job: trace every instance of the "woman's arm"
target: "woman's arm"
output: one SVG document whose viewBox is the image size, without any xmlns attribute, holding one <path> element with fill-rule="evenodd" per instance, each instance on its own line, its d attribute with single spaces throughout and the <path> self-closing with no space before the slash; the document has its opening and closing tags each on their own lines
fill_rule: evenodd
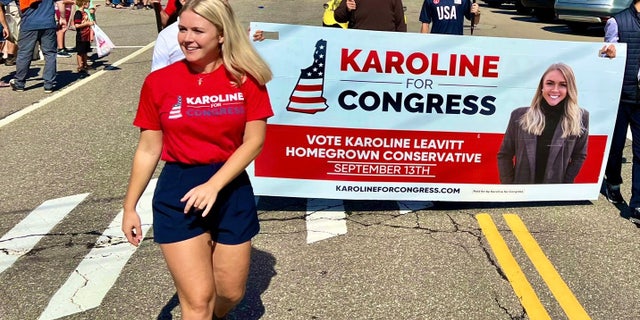
<svg viewBox="0 0 640 320">
<path fill-rule="evenodd" d="M 501 145 L 497 157 L 499 175 L 501 184 L 511 184 L 514 180 L 514 160 L 516 145 L 517 118 L 512 113 Z"/>
<path fill-rule="evenodd" d="M 130 243 L 137 246 L 142 239 L 141 222 L 136 210 L 136 206 L 143 192 L 151 178 L 160 158 L 162 147 L 162 131 L 156 130 L 141 130 L 138 146 L 134 155 L 132 167 L 128 186 L 123 205 L 124 210 L 123 217 L 122 230 Z"/>
<path fill-rule="evenodd" d="M 235 151 L 220 169 L 205 183 L 190 190 L 180 201 L 186 202 L 184 212 L 187 213 L 193 207 L 203 210 L 202 217 L 208 214 L 216 200 L 219 191 L 245 170 L 248 165 L 256 158 L 262 149 L 266 134 L 266 120 L 262 119 L 247 122 L 245 128 L 243 141 L 239 148 Z"/>
</svg>

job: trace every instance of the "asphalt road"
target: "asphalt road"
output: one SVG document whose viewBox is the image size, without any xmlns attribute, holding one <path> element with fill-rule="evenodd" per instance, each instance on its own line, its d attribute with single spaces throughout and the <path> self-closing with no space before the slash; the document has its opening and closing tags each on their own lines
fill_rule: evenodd
<svg viewBox="0 0 640 320">
<path fill-rule="evenodd" d="M 388 201 L 331 201 L 316 199 L 261 197 L 258 202 L 262 229 L 254 242 L 254 256 L 246 299 L 231 316 L 235 319 L 536 319 L 546 314 L 552 319 L 640 319 L 640 283 L 634 275 L 640 268 L 639 228 L 625 219 L 627 207 L 615 207 L 605 200 L 557 203 L 415 203 Z M 149 70 L 156 32 L 153 11 L 98 8 L 98 22 L 118 47 L 110 56 L 97 60 L 89 77 L 81 79 L 74 73 L 76 57 L 58 60 L 60 91 L 45 96 L 40 78 L 42 62 L 32 64 L 33 80 L 27 83 L 27 91 L 20 93 L 0 88 L 0 305 L 1 320 L 57 318 L 69 310 L 63 319 L 180 319 L 180 310 L 171 279 L 151 232 L 135 252 L 117 236 L 109 236 L 111 221 L 117 221 L 139 132 L 131 125 L 142 81 Z M 561 23 L 539 23 L 535 18 L 517 15 L 513 7 L 491 9 L 482 4 L 482 18 L 473 36 L 545 39 L 602 42 L 602 31 L 595 29 L 584 35 L 574 35 Z M 232 4 L 244 24 L 255 21 L 311 25 L 321 25 L 322 1 L 296 0 L 233 0 Z M 308 244 L 306 218 L 318 212 L 342 212 L 347 232 Z M 410 33 L 419 31 L 417 19 L 421 1 L 405 1 Z M 44 213 L 28 226 L 23 222 L 36 212 Z M 0 65 L 0 78 L 15 70 Z M 624 176 L 629 182 L 630 163 L 623 165 Z M 73 33 L 67 35 L 67 47 L 73 47 Z M 24 250 L 25 240 L 34 240 L 33 247 Z M 630 194 L 630 184 L 622 185 L 625 196 Z M 524 224 L 526 230 L 512 223 L 514 218 Z M 509 264 L 509 252 L 516 264 Z M 630 159 L 630 146 L 624 153 Z M 122 269 L 112 267 L 121 262 Z"/>
</svg>

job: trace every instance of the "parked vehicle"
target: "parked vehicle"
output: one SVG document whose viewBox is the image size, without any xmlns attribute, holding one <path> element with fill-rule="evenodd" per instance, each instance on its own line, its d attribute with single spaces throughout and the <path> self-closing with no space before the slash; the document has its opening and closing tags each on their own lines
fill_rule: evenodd
<svg viewBox="0 0 640 320">
<path fill-rule="evenodd" d="M 517 1 L 511 0 L 483 0 L 489 7 L 496 8 L 500 7 L 502 4 L 509 3 L 513 3 Z"/>
<path fill-rule="evenodd" d="M 599 25 L 603 26 L 610 17 L 627 8 L 631 5 L 632 0 L 557 0 L 555 4 L 555 9 L 558 15 L 558 18 L 565 21 L 570 29 L 576 32 L 584 32 L 589 26 Z"/>
<path fill-rule="evenodd" d="M 554 7 L 555 0 L 520 0 L 525 8 L 533 9 L 533 14 L 539 21 L 546 22 L 554 21 L 556 18 L 556 13 Z"/>
<path fill-rule="evenodd" d="M 501 5 L 513 3 L 515 6 L 516 12 L 519 14 L 526 15 L 531 14 L 532 10 L 529 8 L 524 7 L 523 3 L 522 5 L 522 0 L 482 0 L 490 7 L 495 8 L 499 8 Z"/>
</svg>

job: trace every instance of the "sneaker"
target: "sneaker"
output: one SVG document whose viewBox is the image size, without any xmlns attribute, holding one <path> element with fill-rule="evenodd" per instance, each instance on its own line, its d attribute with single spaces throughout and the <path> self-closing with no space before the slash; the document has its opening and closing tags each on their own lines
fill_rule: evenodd
<svg viewBox="0 0 640 320">
<path fill-rule="evenodd" d="M 4 63 L 6 67 L 7 66 L 15 66 L 16 64 L 16 57 L 14 56 L 10 56 L 6 58 Z"/>
<path fill-rule="evenodd" d="M 625 201 L 620 192 L 620 185 L 612 185 L 608 183 L 604 183 L 606 184 L 605 193 L 605 195 L 608 201 L 614 204 L 618 204 L 625 203 Z"/>
<path fill-rule="evenodd" d="M 636 224 L 640 224 L 640 208 L 633 208 L 633 207 L 629 209 L 631 209 L 631 213 L 629 217 L 629 220 L 634 223 Z"/>
<path fill-rule="evenodd" d="M 9 82 L 9 84 L 13 90 L 13 91 L 17 91 L 20 92 L 24 91 L 24 86 L 22 86 L 18 85 L 16 79 L 11 79 Z"/>
<path fill-rule="evenodd" d="M 45 87 L 44 89 L 44 93 L 52 93 L 54 90 L 52 87 L 50 88 Z"/>
<path fill-rule="evenodd" d="M 64 49 L 58 49 L 57 52 L 57 57 L 64 58 L 71 58 L 69 57 L 73 56 Z"/>
</svg>

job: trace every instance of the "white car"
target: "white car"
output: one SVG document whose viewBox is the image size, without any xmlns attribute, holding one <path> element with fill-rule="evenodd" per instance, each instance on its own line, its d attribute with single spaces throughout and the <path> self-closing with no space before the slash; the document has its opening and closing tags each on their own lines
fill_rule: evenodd
<svg viewBox="0 0 640 320">
<path fill-rule="evenodd" d="M 560 20 L 564 20 L 572 31 L 579 32 L 584 32 L 588 27 L 596 25 L 603 26 L 610 17 L 627 8 L 631 5 L 632 0 L 557 0 L 555 4 L 555 10 Z"/>
</svg>

